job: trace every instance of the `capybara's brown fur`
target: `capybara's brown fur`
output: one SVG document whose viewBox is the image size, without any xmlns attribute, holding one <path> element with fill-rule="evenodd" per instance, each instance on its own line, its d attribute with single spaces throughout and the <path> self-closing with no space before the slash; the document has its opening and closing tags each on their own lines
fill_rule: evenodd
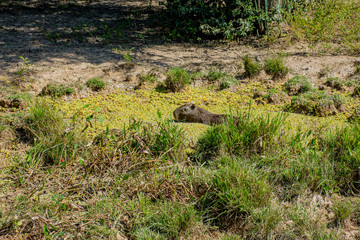
<svg viewBox="0 0 360 240">
<path fill-rule="evenodd" d="M 230 116 L 223 114 L 215 114 L 205 110 L 199 107 L 192 103 L 188 104 L 186 104 L 174 110 L 173 114 L 176 121 L 195 123 L 199 123 L 211 125 L 216 125 L 224 123 L 222 122 L 227 122 L 228 117 Z"/>
</svg>

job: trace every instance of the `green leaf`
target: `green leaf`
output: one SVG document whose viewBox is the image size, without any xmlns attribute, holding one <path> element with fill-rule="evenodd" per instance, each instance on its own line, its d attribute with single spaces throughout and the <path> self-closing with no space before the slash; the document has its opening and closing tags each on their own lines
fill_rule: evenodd
<svg viewBox="0 0 360 240">
<path fill-rule="evenodd" d="M 123 178 L 124 181 L 128 179 L 129 178 L 129 174 L 125 174 Z"/>
<path fill-rule="evenodd" d="M 87 120 L 88 122 L 92 120 L 94 116 L 94 114 L 90 115 L 90 116 L 86 118 L 86 122 Z"/>
</svg>

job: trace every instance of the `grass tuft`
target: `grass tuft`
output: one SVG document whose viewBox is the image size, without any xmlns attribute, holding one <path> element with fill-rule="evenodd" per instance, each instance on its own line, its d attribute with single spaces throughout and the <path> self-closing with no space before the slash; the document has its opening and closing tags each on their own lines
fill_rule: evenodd
<svg viewBox="0 0 360 240">
<path fill-rule="evenodd" d="M 150 201 L 143 203 L 141 207 L 142 215 L 136 219 L 134 236 L 138 239 L 177 239 L 186 238 L 196 229 L 196 225 L 199 225 L 200 219 L 193 206 L 175 202 L 163 201 L 158 201 L 154 203 Z"/>
<path fill-rule="evenodd" d="M 245 71 L 245 76 L 249 78 L 251 78 L 260 74 L 261 70 L 261 66 L 247 55 L 246 54 L 243 58 L 243 63 Z"/>
<path fill-rule="evenodd" d="M 274 117 L 264 116 L 255 117 L 250 109 L 248 115 L 240 112 L 236 118 L 230 117 L 227 125 L 216 126 L 208 129 L 199 139 L 197 143 L 197 157 L 202 161 L 208 161 L 219 155 L 221 153 L 227 153 L 231 155 L 240 156 L 244 154 L 257 154 L 266 152 L 268 150 L 276 148 L 277 142 L 277 138 L 281 132 L 279 131 L 285 120 L 286 115 L 282 113 L 278 114 Z"/>
<path fill-rule="evenodd" d="M 105 87 L 106 83 L 102 80 L 99 78 L 93 78 L 88 80 L 87 79 L 86 86 L 88 87 L 93 91 L 99 91 L 103 89 Z"/>
<path fill-rule="evenodd" d="M 271 188 L 264 176 L 253 168 L 243 163 L 240 159 L 224 157 L 217 161 L 218 170 L 212 173 L 209 179 L 205 179 L 208 189 L 205 194 L 201 197 L 199 204 L 200 209 L 206 212 L 206 218 L 210 221 L 214 221 L 215 224 L 223 228 L 238 224 L 237 221 L 238 221 L 251 214 L 256 208 L 269 206 L 269 198 L 271 194 Z"/>
<path fill-rule="evenodd" d="M 56 111 L 50 104 L 42 100 L 35 100 L 30 107 L 29 114 L 24 118 L 25 139 L 29 139 L 29 141 L 33 143 L 33 148 L 28 153 L 28 158 L 30 162 L 35 164 L 40 163 L 47 165 L 58 164 L 60 160 L 67 161 L 73 160 L 80 147 L 83 145 L 84 138 L 79 134 L 67 129 L 67 125 L 64 120 L 60 112 Z"/>
<path fill-rule="evenodd" d="M 62 84 L 51 83 L 49 84 L 43 88 L 40 94 L 40 95 L 44 96 L 45 95 L 49 95 L 55 98 L 56 97 L 60 97 L 64 95 L 69 95 L 74 93 L 76 91 L 71 87 Z"/>
<path fill-rule="evenodd" d="M 167 91 L 176 92 L 178 92 L 185 88 L 185 86 L 190 84 L 192 81 L 192 75 L 188 73 L 185 69 L 179 68 L 173 68 L 166 73 L 166 78 L 164 83 L 159 85 L 158 85 L 157 89 L 163 89 Z"/>
<path fill-rule="evenodd" d="M 338 225 L 340 225 L 344 223 L 345 221 L 349 219 L 353 211 L 353 207 L 350 201 L 339 200 L 335 202 L 332 208 L 335 214 L 336 221 Z"/>
<path fill-rule="evenodd" d="M 285 90 L 290 95 L 297 95 L 311 90 L 312 88 L 311 84 L 307 79 L 306 77 L 302 76 L 296 76 L 290 79 L 284 84 Z"/>
<path fill-rule="evenodd" d="M 266 60 L 264 65 L 264 69 L 267 74 L 271 75 L 274 80 L 278 79 L 283 78 L 286 76 L 289 71 L 289 70 L 285 65 L 282 57 L 278 56 L 274 56 L 273 58 L 270 58 Z"/>
</svg>

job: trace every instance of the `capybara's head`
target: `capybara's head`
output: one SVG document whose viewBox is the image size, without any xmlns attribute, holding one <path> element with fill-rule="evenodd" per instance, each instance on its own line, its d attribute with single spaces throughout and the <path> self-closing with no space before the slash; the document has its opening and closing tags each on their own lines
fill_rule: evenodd
<svg viewBox="0 0 360 240">
<path fill-rule="evenodd" d="M 189 103 L 191 104 L 185 104 L 174 110 L 173 114 L 176 121 L 185 121 L 190 122 L 197 118 L 199 114 L 199 110 L 197 106 L 193 103 Z"/>
</svg>

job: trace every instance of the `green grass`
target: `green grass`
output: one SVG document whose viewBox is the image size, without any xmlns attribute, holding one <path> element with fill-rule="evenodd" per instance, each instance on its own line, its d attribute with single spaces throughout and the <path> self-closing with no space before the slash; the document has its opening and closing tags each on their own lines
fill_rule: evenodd
<svg viewBox="0 0 360 240">
<path fill-rule="evenodd" d="M 211 82 L 215 82 L 222 79 L 227 77 L 228 76 L 227 73 L 223 72 L 215 71 L 212 70 L 207 73 L 206 78 L 207 79 Z"/>
<path fill-rule="evenodd" d="M 285 91 L 288 92 L 289 95 L 295 95 L 306 92 L 311 90 L 312 88 L 311 84 L 306 77 L 302 76 L 295 76 L 287 81 L 284 85 Z"/>
<path fill-rule="evenodd" d="M 330 77 L 328 78 L 327 78 L 325 83 L 326 85 L 334 88 L 338 90 L 342 90 L 344 83 L 344 81 L 339 79 L 338 77 Z"/>
<path fill-rule="evenodd" d="M 186 85 L 189 85 L 192 81 L 192 75 L 185 70 L 186 69 L 178 68 L 173 68 L 166 73 L 166 78 L 164 82 L 164 83 L 158 85 L 157 88 L 160 91 L 165 91 L 178 92 L 184 89 Z"/>
<path fill-rule="evenodd" d="M 278 79 L 283 78 L 286 76 L 289 71 L 289 70 L 285 65 L 283 58 L 279 56 L 275 56 L 266 60 L 264 65 L 264 69 L 267 74 L 271 75 L 274 80 Z"/>
<path fill-rule="evenodd" d="M 360 96 L 360 86 L 355 86 L 353 93 L 353 96 Z"/>
<path fill-rule="evenodd" d="M 354 75 L 355 74 L 360 74 L 360 62 L 356 62 L 355 65 Z"/>
<path fill-rule="evenodd" d="M 215 224 L 223 228 L 238 224 L 237 221 L 250 215 L 257 208 L 269 206 L 270 202 L 269 201 L 271 194 L 271 187 L 267 181 L 265 176 L 254 168 L 243 163 L 240 159 L 224 157 L 218 160 L 215 165 L 216 165 L 217 170 L 212 172 L 210 175 L 203 180 L 208 187 L 207 192 L 199 200 L 200 209 L 205 212 L 205 219 L 208 221 L 214 221 Z"/>
<path fill-rule="evenodd" d="M 135 221 L 135 225 L 134 236 L 138 239 L 178 239 L 187 237 L 196 229 L 196 225 L 201 225 L 200 218 L 193 206 L 170 201 L 161 201 L 153 202 L 144 200 L 141 204 L 140 208 L 142 213 Z"/>
<path fill-rule="evenodd" d="M 81 150 L 80 148 L 84 140 L 79 134 L 74 131 L 66 130 L 68 129 L 61 113 L 53 108 L 49 103 L 39 99 L 31 103 L 28 115 L 25 117 L 23 125 L 24 131 L 24 135 L 22 138 L 26 139 L 33 144 L 33 148 L 28 151 L 28 159 L 30 164 L 41 165 L 46 165 L 59 164 L 64 161 L 70 161 L 74 159 L 76 155 Z"/>
<path fill-rule="evenodd" d="M 285 110 L 291 112 L 306 114 L 310 115 L 319 116 L 333 115 L 343 111 L 343 105 L 347 100 L 341 95 L 336 93 L 330 94 L 324 91 L 312 90 L 296 96 L 293 96 L 291 100 L 291 104 L 285 107 Z"/>
<path fill-rule="evenodd" d="M 251 78 L 260 74 L 261 70 L 261 66 L 247 55 L 246 54 L 243 58 L 243 63 L 245 71 L 245 76 Z"/>
<path fill-rule="evenodd" d="M 93 91 L 99 91 L 103 89 L 106 85 L 106 84 L 102 79 L 98 78 L 92 78 L 88 80 L 87 79 L 86 86 L 88 87 Z"/>
<path fill-rule="evenodd" d="M 336 221 L 339 225 L 343 224 L 346 220 L 350 219 L 350 217 L 354 209 L 350 201 L 339 200 L 334 203 L 333 207 L 332 207 L 335 214 Z"/>
<path fill-rule="evenodd" d="M 22 119 L 22 133 L 27 136 L 27 154 L 14 157 L 1 173 L 7 179 L 2 182 L 1 194 L 8 196 L 5 201 L 7 205 L 0 216 L 0 231 L 7 236 L 30 236 L 35 239 L 50 238 L 116 239 L 122 237 L 137 239 L 267 239 L 279 238 L 300 239 L 343 239 L 350 233 L 343 227 L 350 223 L 358 227 L 358 208 L 352 200 L 357 198 L 360 187 L 358 176 L 360 149 L 358 145 L 360 133 L 359 123 L 337 122 L 336 118 L 318 118 L 292 114 L 270 113 L 256 106 L 247 110 L 228 110 L 238 119 L 219 126 L 208 126 L 197 124 L 174 123 L 166 117 L 166 109 L 172 110 L 183 101 L 188 101 L 193 96 L 200 96 L 203 101 L 217 97 L 226 103 L 230 95 L 236 98 L 236 102 L 241 101 L 240 95 L 225 91 L 198 91 L 190 89 L 179 93 L 136 92 L 123 95 L 119 93 L 68 102 L 72 107 L 81 106 L 70 111 L 63 103 L 64 99 L 46 99 L 34 101 L 24 115 L 19 114 L 17 118 Z M 136 120 L 121 114 L 126 120 L 107 127 L 108 123 L 115 121 L 113 116 L 106 123 L 107 109 L 123 113 L 123 109 L 113 107 L 118 106 L 142 112 L 151 110 L 149 120 L 140 114 Z M 21 134 L 11 118 L 2 125 Z M 224 102 L 218 102 L 208 105 L 220 113 Z M 200 129 L 200 137 L 191 134 Z M 147 105 L 145 99 L 151 99 L 151 105 Z M 104 121 L 100 122 L 100 116 L 104 116 Z M 201 106 L 212 111 L 209 106 Z"/>
<path fill-rule="evenodd" d="M 60 97 L 64 95 L 70 95 L 74 93 L 75 91 L 72 87 L 66 86 L 68 85 L 62 84 L 50 83 L 42 89 L 41 94 L 42 95 L 49 95 L 55 98 L 58 97 Z"/>
<path fill-rule="evenodd" d="M 237 156 L 257 154 L 261 154 L 270 150 L 276 145 L 277 137 L 279 137 L 281 127 L 284 123 L 286 116 L 285 114 L 279 114 L 274 117 L 267 116 L 255 117 L 252 111 L 247 112 L 249 113 L 239 112 L 234 120 L 230 117 L 229 122 L 227 125 L 216 126 L 209 129 L 201 136 L 199 138 L 197 145 L 198 146 L 196 156 L 202 161 L 208 161 L 214 158 L 220 154 L 228 153 L 228 154 Z"/>
<path fill-rule="evenodd" d="M 304 5 L 307 7 L 297 6 L 294 12 L 289 12 L 286 18 L 297 38 L 306 40 L 313 45 L 319 43 L 328 43 L 335 44 L 335 48 L 331 51 L 336 51 L 336 47 L 340 46 L 340 48 L 353 53 L 358 53 L 360 49 L 359 40 L 360 34 L 358 22 L 360 21 L 360 3 L 355 0 L 340 1 L 338 0 L 328 0 L 324 1 L 317 1 Z"/>
</svg>

